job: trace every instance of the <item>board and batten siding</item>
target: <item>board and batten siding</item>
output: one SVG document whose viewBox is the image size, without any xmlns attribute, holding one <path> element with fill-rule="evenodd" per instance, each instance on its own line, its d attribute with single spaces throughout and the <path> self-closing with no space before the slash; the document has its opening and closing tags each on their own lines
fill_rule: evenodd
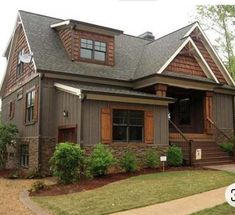
<svg viewBox="0 0 235 215">
<path fill-rule="evenodd" d="M 34 124 L 30 125 L 26 125 L 25 122 L 25 105 L 26 99 L 25 101 L 26 96 L 26 92 L 34 87 L 39 85 L 39 79 L 35 78 L 20 88 L 21 91 L 23 96 L 21 99 L 17 99 L 17 95 L 19 92 L 19 90 L 17 90 L 6 97 L 2 99 L 2 121 L 5 123 L 12 123 L 16 125 L 19 131 L 20 138 L 21 137 L 38 137 L 38 129 L 39 131 L 38 119 Z M 9 114 L 10 102 L 15 102 L 14 112 L 14 116 L 11 120 L 9 117 Z"/>
<path fill-rule="evenodd" d="M 101 140 L 101 125 L 100 121 L 101 117 L 101 109 L 107 107 L 114 105 L 114 106 L 118 105 L 119 107 L 124 106 L 131 110 L 137 106 L 145 109 L 146 110 L 153 111 L 154 115 L 154 143 L 158 145 L 168 145 L 168 140 L 169 136 L 168 129 L 169 129 L 168 124 L 168 117 L 167 119 L 168 111 L 168 106 L 162 106 L 142 105 L 136 104 L 136 105 L 124 103 L 109 102 L 101 101 L 89 100 L 85 100 L 82 104 L 82 131 L 83 129 L 82 136 L 82 143 L 85 145 L 93 145 L 99 143 Z"/>
<path fill-rule="evenodd" d="M 58 128 L 64 126 L 74 126 L 74 125 L 78 126 L 80 121 L 79 116 L 80 102 L 78 96 L 74 95 L 58 90 L 54 87 L 54 81 L 50 79 L 46 79 L 42 81 L 42 95 L 43 99 L 42 104 L 42 109 L 41 118 L 42 116 L 41 125 L 41 131 L 42 137 L 47 138 L 58 138 Z M 63 110 L 68 111 L 68 117 L 63 116 Z"/>
<path fill-rule="evenodd" d="M 213 104 L 214 120 L 217 126 L 221 129 L 232 129 L 234 128 L 233 121 L 233 96 L 224 94 L 215 93 L 213 97 Z"/>
</svg>

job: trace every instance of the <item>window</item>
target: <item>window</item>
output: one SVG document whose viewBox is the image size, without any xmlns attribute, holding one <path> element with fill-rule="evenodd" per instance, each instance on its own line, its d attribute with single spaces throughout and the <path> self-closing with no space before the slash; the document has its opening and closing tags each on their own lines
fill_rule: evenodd
<svg viewBox="0 0 235 215">
<path fill-rule="evenodd" d="M 24 63 L 20 60 L 20 55 L 22 54 L 22 50 L 18 53 L 18 57 L 16 71 L 16 76 L 17 78 L 20 77 L 23 72 L 24 67 Z"/>
<path fill-rule="evenodd" d="M 96 60 L 105 61 L 106 53 L 106 43 L 95 41 L 94 55 L 94 59 Z"/>
<path fill-rule="evenodd" d="M 11 101 L 9 105 L 9 112 L 8 117 L 9 119 L 13 119 L 14 118 L 15 106 L 15 102 L 13 101 Z"/>
<path fill-rule="evenodd" d="M 144 117 L 144 111 L 124 110 L 113 110 L 113 140 L 115 141 L 128 142 L 142 142 L 143 138 Z"/>
<path fill-rule="evenodd" d="M 28 167 L 29 163 L 29 146 L 25 144 L 21 144 L 23 145 L 20 145 L 20 165 L 24 167 Z"/>
<path fill-rule="evenodd" d="M 90 59 L 92 59 L 93 46 L 93 42 L 92 40 L 82 39 L 81 40 L 81 46 L 80 53 L 80 57 Z"/>
<path fill-rule="evenodd" d="M 179 124 L 182 125 L 189 125 L 191 124 L 190 107 L 190 98 L 186 98 L 182 99 L 179 99 Z"/>
<path fill-rule="evenodd" d="M 80 57 L 82 58 L 94 60 L 101 61 L 105 61 L 106 59 L 106 43 L 98 41 L 95 41 L 87 39 L 81 39 Z"/>
<path fill-rule="evenodd" d="M 26 123 L 30 123 L 33 122 L 34 117 L 34 113 L 35 99 L 35 90 L 33 90 L 29 92 L 26 95 Z"/>
</svg>

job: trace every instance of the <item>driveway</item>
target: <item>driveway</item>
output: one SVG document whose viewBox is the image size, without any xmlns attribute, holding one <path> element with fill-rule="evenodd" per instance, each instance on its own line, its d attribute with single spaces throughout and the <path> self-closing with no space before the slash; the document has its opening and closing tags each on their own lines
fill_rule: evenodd
<svg viewBox="0 0 235 215">
<path fill-rule="evenodd" d="M 0 214 L 9 215 L 35 215 L 21 203 L 19 199 L 19 193 L 24 190 L 29 189 L 30 189 L 32 185 L 36 180 L 28 180 L 30 179 L 24 180 L 12 180 L 8 179 L 0 178 Z"/>
</svg>

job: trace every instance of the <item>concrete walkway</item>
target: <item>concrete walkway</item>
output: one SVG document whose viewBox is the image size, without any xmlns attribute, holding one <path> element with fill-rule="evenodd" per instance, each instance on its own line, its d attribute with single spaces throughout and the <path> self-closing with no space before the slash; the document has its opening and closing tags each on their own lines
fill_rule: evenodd
<svg viewBox="0 0 235 215">
<path fill-rule="evenodd" d="M 153 205 L 141 208 L 134 209 L 122 212 L 120 212 L 112 214 L 113 215 L 188 215 L 192 213 L 197 212 L 204 209 L 213 207 L 220 204 L 224 203 L 225 201 L 224 192 L 225 194 L 226 187 L 223 187 L 218 189 L 187 197 L 163 203 Z"/>
<path fill-rule="evenodd" d="M 221 165 L 205 166 L 205 168 L 218 170 L 231 172 L 234 173 L 235 173 L 235 163 L 231 164 L 227 164 Z"/>
</svg>

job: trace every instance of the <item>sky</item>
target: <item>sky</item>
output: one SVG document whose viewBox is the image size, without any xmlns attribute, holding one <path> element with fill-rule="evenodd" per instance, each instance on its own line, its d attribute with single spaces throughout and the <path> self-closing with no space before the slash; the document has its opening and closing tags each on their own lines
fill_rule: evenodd
<svg viewBox="0 0 235 215">
<path fill-rule="evenodd" d="M 6 61 L 3 54 L 13 30 L 17 15 L 17 10 L 23 10 L 64 19 L 74 19 L 123 30 L 124 33 L 137 36 L 146 31 L 151 31 L 156 38 L 182 27 L 194 21 L 193 16 L 197 4 L 233 3 L 233 1 L 203 0 L 123 0 L 68 0 L 64 1 L 46 0 L 8 0 L 0 3 L 0 18 L 1 22 L 0 43 L 0 84 L 4 75 L 6 66 Z"/>
</svg>

